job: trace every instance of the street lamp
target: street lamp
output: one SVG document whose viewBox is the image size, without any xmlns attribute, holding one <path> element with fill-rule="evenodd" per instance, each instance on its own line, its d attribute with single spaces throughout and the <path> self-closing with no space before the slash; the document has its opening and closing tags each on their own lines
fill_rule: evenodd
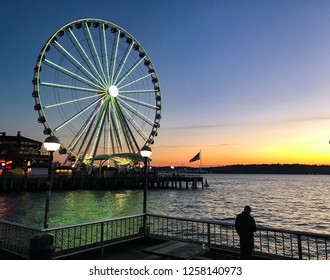
<svg viewBox="0 0 330 280">
<path fill-rule="evenodd" d="M 148 178 L 148 158 L 151 156 L 152 152 L 151 148 L 148 146 L 144 146 L 140 151 L 141 156 L 144 158 L 145 176 L 145 183 L 143 197 L 143 214 L 144 212 L 143 227 L 144 235 L 146 235 L 147 229 L 146 224 L 146 220 L 147 202 L 147 196 Z"/>
<path fill-rule="evenodd" d="M 53 160 L 53 153 L 59 149 L 60 147 L 60 141 L 57 137 L 53 136 L 48 136 L 45 140 L 43 144 L 45 149 L 49 152 L 49 157 L 48 174 L 48 178 L 47 182 L 48 188 L 46 195 L 45 209 L 44 222 L 44 229 L 48 228 L 49 212 L 50 197 L 51 193 L 51 188 L 53 184 L 53 172 L 52 168 Z"/>
</svg>

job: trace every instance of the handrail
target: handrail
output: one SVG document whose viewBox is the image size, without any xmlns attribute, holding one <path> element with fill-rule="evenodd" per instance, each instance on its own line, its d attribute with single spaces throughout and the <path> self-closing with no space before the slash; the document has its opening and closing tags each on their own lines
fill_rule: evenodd
<svg viewBox="0 0 330 280">
<path fill-rule="evenodd" d="M 84 226 L 98 224 L 111 221 L 117 221 L 130 218 L 142 217 L 146 214 L 135 214 L 137 215 L 132 215 L 120 217 L 108 219 L 103 219 L 90 222 L 86 222 L 77 224 L 69 225 L 54 227 L 50 227 L 46 229 L 42 229 L 41 231 L 46 232 L 52 231 L 69 228 Z"/>
<path fill-rule="evenodd" d="M 40 228 L 34 226 L 26 225 L 14 222 L 1 219 L 0 220 L 0 225 L 1 223 L 11 225 L 16 227 L 25 228 L 23 229 L 28 229 L 36 231 L 40 231 Z"/>
<path fill-rule="evenodd" d="M 263 226 L 257 226 L 257 230 L 260 230 L 271 231 L 285 233 L 299 235 L 311 236 L 325 238 L 330 238 L 330 234 L 324 234 L 312 232 L 299 231 L 295 230 L 280 229 L 276 228 L 269 227 Z"/>
</svg>

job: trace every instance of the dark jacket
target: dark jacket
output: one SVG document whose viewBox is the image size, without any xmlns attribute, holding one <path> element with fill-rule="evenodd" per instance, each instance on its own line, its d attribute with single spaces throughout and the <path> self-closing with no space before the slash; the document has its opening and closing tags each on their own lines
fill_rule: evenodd
<svg viewBox="0 0 330 280">
<path fill-rule="evenodd" d="M 235 228 L 240 238 L 247 238 L 245 239 L 253 238 L 253 233 L 256 232 L 256 224 L 254 219 L 250 214 L 246 212 L 242 212 L 242 213 L 237 215 L 235 222 Z"/>
</svg>

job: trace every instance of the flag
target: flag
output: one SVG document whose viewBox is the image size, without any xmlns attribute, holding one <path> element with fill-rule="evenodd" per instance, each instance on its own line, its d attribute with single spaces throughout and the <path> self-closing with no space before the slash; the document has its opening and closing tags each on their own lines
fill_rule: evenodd
<svg viewBox="0 0 330 280">
<path fill-rule="evenodd" d="M 191 159 L 190 160 L 189 162 L 193 162 L 199 160 L 200 160 L 200 152 L 198 153 Z"/>
</svg>

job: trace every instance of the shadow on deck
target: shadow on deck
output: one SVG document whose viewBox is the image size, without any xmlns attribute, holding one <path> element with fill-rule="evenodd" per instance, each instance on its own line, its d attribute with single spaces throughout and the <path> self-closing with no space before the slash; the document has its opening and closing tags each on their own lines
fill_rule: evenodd
<svg viewBox="0 0 330 280">
<path fill-rule="evenodd" d="M 142 237 L 137 239 L 114 244 L 104 248 L 103 253 L 100 248 L 59 258 L 62 260 L 174 260 L 186 259 L 197 260 L 239 260 L 239 251 L 231 251 L 221 248 L 212 248 L 209 250 L 202 249 L 202 245 L 193 243 L 184 242 L 162 239 L 147 237 Z M 0 250 L 0 260 L 23 260 L 27 258 L 5 251 Z M 277 259 L 258 254 L 253 256 L 254 261 L 255 260 Z M 199 248 L 198 252 L 195 253 L 189 257 L 183 257 L 188 255 L 192 247 L 195 249 Z M 152 252 L 155 247 L 165 249 L 166 253 L 161 253 L 158 251 Z M 167 248 L 171 245 L 173 249 L 170 254 L 169 254 Z M 172 254 L 173 250 L 177 253 Z"/>
<path fill-rule="evenodd" d="M 104 249 L 103 254 L 100 249 L 78 254 L 67 257 L 60 259 L 77 260 L 161 260 L 186 259 L 181 257 L 176 257 L 172 255 L 150 253 L 149 248 L 160 247 L 156 245 L 164 244 L 166 248 L 166 243 L 169 243 L 170 241 L 162 239 L 150 238 L 143 238 L 112 245 Z M 188 259 L 209 260 L 239 260 L 239 252 L 234 252 L 217 249 L 212 248 L 212 249 L 206 252 L 198 253 L 190 258 Z M 187 248 L 179 248 L 180 254 L 186 255 L 182 250 L 187 250 Z M 254 256 L 253 260 L 254 259 L 267 259 L 260 256 Z M 203 246 L 190 243 L 185 243 L 194 246 Z M 183 243 L 182 241 L 177 243 Z"/>
</svg>

